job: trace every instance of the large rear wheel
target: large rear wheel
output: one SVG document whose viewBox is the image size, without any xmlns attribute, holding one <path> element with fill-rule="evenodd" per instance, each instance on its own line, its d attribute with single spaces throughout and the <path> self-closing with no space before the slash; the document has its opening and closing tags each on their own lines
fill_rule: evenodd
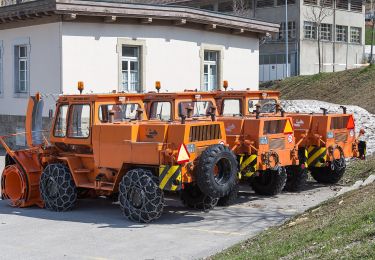
<svg viewBox="0 0 375 260">
<path fill-rule="evenodd" d="M 119 200 L 121 209 L 123 213 L 129 220 L 142 223 L 148 223 L 159 218 L 162 214 L 164 206 L 164 196 L 163 192 L 158 185 L 158 178 L 152 174 L 149 170 L 139 168 L 131 170 L 125 175 L 123 177 L 119 185 Z"/>
<path fill-rule="evenodd" d="M 57 211 L 64 211 L 71 210 L 75 206 L 77 199 L 77 190 L 72 176 L 69 169 L 66 165 L 62 164 L 49 164 L 44 170 L 41 176 L 40 185 L 40 190 L 41 196 L 46 208 L 50 210 Z"/>
<path fill-rule="evenodd" d="M 226 196 L 232 190 L 236 183 L 236 177 L 238 170 L 238 165 L 236 157 L 230 149 L 223 145 L 219 144 L 217 145 L 213 145 L 206 149 L 200 156 L 197 167 L 196 172 L 197 183 L 201 191 L 208 196 L 215 198 Z"/>
<path fill-rule="evenodd" d="M 253 189 L 257 194 L 271 196 L 279 194 L 283 189 L 286 183 L 287 177 L 284 167 L 277 167 L 277 169 L 275 170 L 268 170 L 259 172 L 258 176 L 253 177 L 251 182 L 251 186 Z"/>
<path fill-rule="evenodd" d="M 306 187 L 308 176 L 308 171 L 307 169 L 303 167 L 303 169 L 300 165 L 296 166 L 298 165 L 294 166 L 287 166 L 286 169 L 287 177 L 287 181 L 284 189 L 287 191 L 293 192 L 297 192 L 303 190 L 304 187 Z"/>
<path fill-rule="evenodd" d="M 310 167 L 312 177 L 318 182 L 320 183 L 329 184 L 335 184 L 339 181 L 340 181 L 344 174 L 346 169 L 346 163 L 343 151 L 341 147 L 337 146 L 333 149 L 333 150 L 332 154 L 334 158 L 332 162 L 329 162 L 327 166 L 323 167 Z"/>
<path fill-rule="evenodd" d="M 218 205 L 221 206 L 229 206 L 234 204 L 238 197 L 239 189 L 239 184 L 237 183 L 234 187 L 229 193 L 229 194 L 225 196 L 220 198 L 218 202 Z"/>
<path fill-rule="evenodd" d="M 181 192 L 181 199 L 185 206 L 195 209 L 206 211 L 208 211 L 214 208 L 217 204 L 219 199 L 204 194 L 197 185 L 189 184 L 190 185 L 185 185 L 185 187 Z"/>
</svg>

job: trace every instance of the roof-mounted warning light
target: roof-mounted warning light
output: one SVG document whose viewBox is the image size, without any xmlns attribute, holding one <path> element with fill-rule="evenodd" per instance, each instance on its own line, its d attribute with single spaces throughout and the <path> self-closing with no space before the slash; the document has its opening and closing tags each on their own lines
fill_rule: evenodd
<svg viewBox="0 0 375 260">
<path fill-rule="evenodd" d="M 160 81 L 156 81 L 155 84 L 155 89 L 156 89 L 159 94 L 160 92 L 161 86 L 161 82 Z"/>
<path fill-rule="evenodd" d="M 84 82 L 83 81 L 79 81 L 78 84 L 78 86 L 77 87 L 80 93 L 81 95 L 84 89 Z"/>
<path fill-rule="evenodd" d="M 229 84 L 227 80 L 224 80 L 223 83 L 223 87 L 225 90 L 226 92 L 229 86 Z"/>
</svg>

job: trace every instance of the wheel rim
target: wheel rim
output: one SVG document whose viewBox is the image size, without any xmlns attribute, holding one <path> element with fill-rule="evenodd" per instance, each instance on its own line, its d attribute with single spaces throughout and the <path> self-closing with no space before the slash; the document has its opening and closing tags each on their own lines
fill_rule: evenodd
<svg viewBox="0 0 375 260">
<path fill-rule="evenodd" d="M 47 179 L 46 190 L 46 192 L 50 198 L 57 198 L 58 194 L 58 185 L 56 181 L 51 177 Z"/>
<path fill-rule="evenodd" d="M 230 179 L 232 172 L 232 167 L 231 163 L 228 159 L 222 158 L 215 164 L 213 172 L 214 172 L 214 177 L 217 184 L 224 185 Z"/>
<path fill-rule="evenodd" d="M 142 208 L 143 203 L 144 191 L 138 188 L 135 188 L 131 190 L 129 198 L 130 201 L 132 206 L 138 209 Z"/>
</svg>

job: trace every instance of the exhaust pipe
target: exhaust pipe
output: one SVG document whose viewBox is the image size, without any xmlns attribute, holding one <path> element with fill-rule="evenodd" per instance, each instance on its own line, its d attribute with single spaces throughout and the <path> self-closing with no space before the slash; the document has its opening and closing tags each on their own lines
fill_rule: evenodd
<svg viewBox="0 0 375 260">
<path fill-rule="evenodd" d="M 343 106 L 341 106 L 339 107 L 343 110 L 343 114 L 347 114 L 347 107 Z"/>
</svg>

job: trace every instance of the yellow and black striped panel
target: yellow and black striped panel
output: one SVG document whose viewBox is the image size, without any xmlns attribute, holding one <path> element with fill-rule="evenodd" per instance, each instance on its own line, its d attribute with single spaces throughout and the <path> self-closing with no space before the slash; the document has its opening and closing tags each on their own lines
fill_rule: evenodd
<svg viewBox="0 0 375 260">
<path fill-rule="evenodd" d="M 251 177 L 257 170 L 257 155 L 242 155 L 244 154 L 240 155 L 239 154 L 240 173 L 240 175 L 247 177 Z"/>
<path fill-rule="evenodd" d="M 162 165 L 159 169 L 159 187 L 163 190 L 172 191 L 176 191 L 181 190 L 182 176 L 181 166 L 177 165 L 178 166 Z"/>
<path fill-rule="evenodd" d="M 311 146 L 307 148 L 308 153 L 308 157 L 307 162 L 308 167 L 323 167 L 327 164 L 325 164 L 327 157 L 327 148 L 325 147 Z"/>
</svg>

